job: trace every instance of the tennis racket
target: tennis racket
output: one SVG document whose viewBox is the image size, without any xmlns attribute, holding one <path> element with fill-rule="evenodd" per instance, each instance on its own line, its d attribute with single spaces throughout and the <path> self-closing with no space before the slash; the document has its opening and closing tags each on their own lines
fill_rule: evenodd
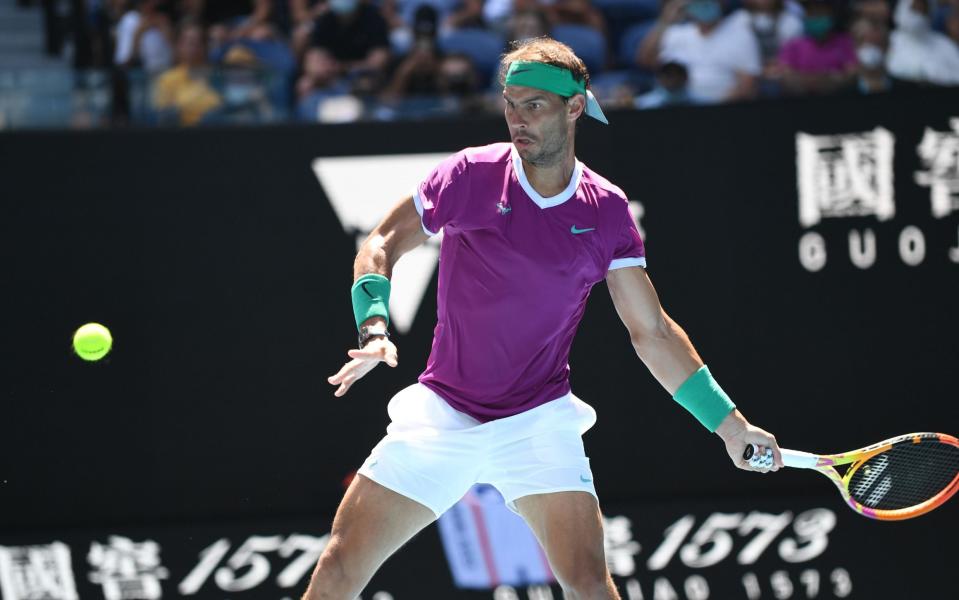
<svg viewBox="0 0 959 600">
<path fill-rule="evenodd" d="M 879 520 L 902 520 L 920 516 L 942 505 L 959 490 L 959 439 L 943 433 L 913 433 L 892 438 L 860 449 L 838 454 L 820 455 L 780 448 L 784 465 L 793 468 L 814 469 L 832 480 L 849 506 L 860 515 Z M 768 448 L 765 455 L 760 456 L 755 445 L 749 444 L 742 457 L 756 468 L 769 468 L 773 461 L 772 451 Z M 842 475 L 835 467 L 841 465 L 850 465 Z"/>
</svg>

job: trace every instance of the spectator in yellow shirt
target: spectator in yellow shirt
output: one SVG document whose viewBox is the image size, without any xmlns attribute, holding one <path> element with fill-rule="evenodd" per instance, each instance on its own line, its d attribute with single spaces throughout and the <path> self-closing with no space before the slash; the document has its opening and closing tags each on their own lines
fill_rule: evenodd
<svg viewBox="0 0 959 600">
<path fill-rule="evenodd" d="M 154 93 L 154 107 L 162 112 L 175 114 L 179 124 L 187 126 L 196 125 L 222 105 L 222 99 L 215 89 L 209 84 L 209 68 L 206 62 L 203 28 L 196 24 L 186 24 L 181 29 L 176 41 L 177 65 L 163 73 L 157 80 Z"/>
</svg>

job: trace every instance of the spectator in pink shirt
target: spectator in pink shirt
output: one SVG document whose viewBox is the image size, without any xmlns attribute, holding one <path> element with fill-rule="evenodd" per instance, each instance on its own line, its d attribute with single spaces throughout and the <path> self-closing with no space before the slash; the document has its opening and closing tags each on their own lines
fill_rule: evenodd
<svg viewBox="0 0 959 600">
<path fill-rule="evenodd" d="M 821 94 L 830 93 L 853 85 L 857 72 L 857 58 L 854 40 L 846 30 L 846 7 L 842 0 L 808 0 L 803 4 L 806 13 L 804 19 L 804 34 L 786 43 L 782 48 L 779 55 L 782 87 L 785 92 L 796 94 Z"/>
</svg>

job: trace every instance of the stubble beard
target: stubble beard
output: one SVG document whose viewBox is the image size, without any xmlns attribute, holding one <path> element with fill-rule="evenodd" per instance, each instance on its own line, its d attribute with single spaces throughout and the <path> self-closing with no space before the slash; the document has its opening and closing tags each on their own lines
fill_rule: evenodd
<svg viewBox="0 0 959 600">
<path fill-rule="evenodd" d="M 550 167 L 559 163 L 565 155 L 568 145 L 568 141 L 564 135 L 552 135 L 542 138 L 541 149 L 538 153 L 534 154 L 530 153 L 525 159 L 530 164 L 537 167 Z"/>
<path fill-rule="evenodd" d="M 570 140 L 564 127 L 557 125 L 556 128 L 544 133 L 539 139 L 539 152 L 533 153 L 528 150 L 526 152 L 526 156 L 520 155 L 526 162 L 533 166 L 541 168 L 550 167 L 554 166 L 562 161 L 567 151 Z"/>
</svg>

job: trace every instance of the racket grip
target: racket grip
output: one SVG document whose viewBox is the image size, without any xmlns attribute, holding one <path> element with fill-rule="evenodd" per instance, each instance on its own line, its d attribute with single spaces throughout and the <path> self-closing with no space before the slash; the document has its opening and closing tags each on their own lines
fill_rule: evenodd
<svg viewBox="0 0 959 600">
<path fill-rule="evenodd" d="M 809 469 L 817 467 L 821 457 L 815 454 L 782 448 L 780 448 L 784 466 L 792 468 L 800 468 Z M 744 451 L 743 457 L 749 464 L 755 468 L 768 468 L 772 466 L 774 460 L 774 456 L 771 449 L 767 449 L 765 457 L 758 456 L 758 448 L 753 444 L 749 444 Z"/>
<path fill-rule="evenodd" d="M 748 444 L 745 449 L 743 455 L 743 459 L 747 461 L 752 468 L 767 469 L 773 466 L 774 460 L 774 455 L 771 449 L 767 448 L 765 455 L 759 455 L 758 448 L 755 444 Z"/>
</svg>

